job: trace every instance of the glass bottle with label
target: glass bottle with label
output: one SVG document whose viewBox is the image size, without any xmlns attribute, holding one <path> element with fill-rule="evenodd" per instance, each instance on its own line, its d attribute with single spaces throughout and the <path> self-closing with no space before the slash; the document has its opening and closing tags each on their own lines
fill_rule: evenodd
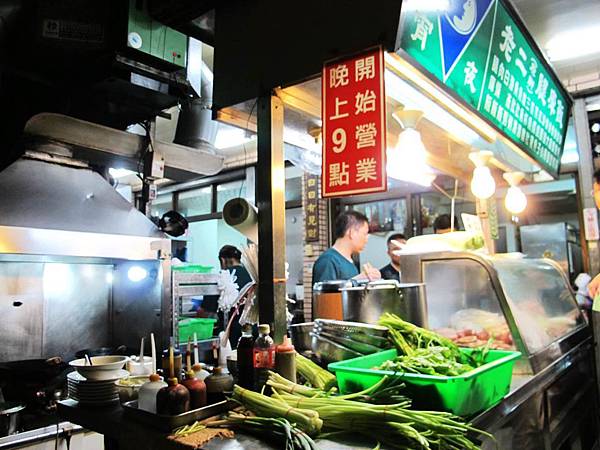
<svg viewBox="0 0 600 450">
<path fill-rule="evenodd" d="M 266 383 L 268 379 L 268 372 L 275 369 L 275 347 L 273 339 L 269 336 L 270 330 L 270 326 L 267 324 L 263 324 L 259 326 L 259 336 L 255 341 L 253 351 L 253 360 L 255 375 L 255 386 L 257 391 L 260 392 L 265 386 L 265 395 L 270 395 L 270 390 Z"/>
</svg>

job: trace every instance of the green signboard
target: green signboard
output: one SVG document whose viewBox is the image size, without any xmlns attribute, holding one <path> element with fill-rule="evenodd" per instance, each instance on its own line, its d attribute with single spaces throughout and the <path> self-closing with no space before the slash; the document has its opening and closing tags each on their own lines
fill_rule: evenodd
<svg viewBox="0 0 600 450">
<path fill-rule="evenodd" d="M 513 18 L 512 9 L 501 0 L 450 0 L 448 9 L 443 12 L 410 11 L 403 13 L 403 22 L 401 46 L 403 50 L 508 137 L 554 176 L 558 174 L 571 104 L 570 98 L 526 32 L 521 22 Z"/>
</svg>

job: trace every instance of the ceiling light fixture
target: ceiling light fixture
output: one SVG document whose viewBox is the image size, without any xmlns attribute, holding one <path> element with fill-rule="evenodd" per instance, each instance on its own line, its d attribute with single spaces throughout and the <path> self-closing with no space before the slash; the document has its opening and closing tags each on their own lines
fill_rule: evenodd
<svg viewBox="0 0 600 450">
<path fill-rule="evenodd" d="M 487 164 L 489 160 L 494 154 L 490 151 L 474 151 L 469 154 L 469 159 L 474 163 L 475 167 L 471 184 L 471 191 L 478 199 L 489 199 L 495 192 L 495 187 L 496 189 L 495 181 Z"/>
<path fill-rule="evenodd" d="M 513 214 L 518 214 L 524 211 L 527 205 L 527 198 L 523 192 L 518 186 L 524 177 L 524 172 L 509 172 L 503 174 L 503 178 L 508 182 L 510 186 L 507 191 L 507 194 L 505 198 L 505 206 L 507 210 Z"/>
<path fill-rule="evenodd" d="M 546 51 L 550 60 L 555 61 L 569 60 L 600 52 L 600 42 L 597 37 L 600 33 L 600 26 L 595 26 L 557 34 L 546 43 Z"/>
<path fill-rule="evenodd" d="M 387 175 L 391 178 L 409 182 L 425 186 L 430 186 L 436 176 L 431 169 L 426 163 L 427 152 L 422 141 L 420 133 L 416 129 L 417 124 L 423 115 L 423 111 L 398 109 L 393 112 L 393 117 L 400 125 L 404 129 L 400 132 L 395 148 L 387 150 Z"/>
</svg>

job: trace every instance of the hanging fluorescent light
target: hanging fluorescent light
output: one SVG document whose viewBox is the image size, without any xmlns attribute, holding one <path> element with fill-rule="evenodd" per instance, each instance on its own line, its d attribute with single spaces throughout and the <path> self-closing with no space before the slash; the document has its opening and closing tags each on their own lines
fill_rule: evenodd
<svg viewBox="0 0 600 450">
<path fill-rule="evenodd" d="M 505 197 L 505 206 L 507 210 L 513 214 L 518 214 L 524 211 L 527 205 L 527 198 L 523 192 L 518 186 L 524 177 L 524 172 L 510 172 L 503 174 L 503 178 L 508 182 L 510 186 Z"/>
<path fill-rule="evenodd" d="M 393 114 L 394 119 L 403 127 L 395 147 L 387 150 L 387 175 L 392 178 L 417 184 L 424 186 L 430 186 L 436 176 L 431 169 L 426 163 L 426 157 L 427 153 L 420 134 L 416 129 L 417 124 L 423 115 L 423 111 L 413 110 L 406 110 L 398 109 Z"/>
<path fill-rule="evenodd" d="M 474 163 L 475 167 L 471 184 L 471 191 L 478 199 L 489 199 L 495 192 L 495 187 L 496 189 L 495 181 L 487 164 L 489 160 L 494 154 L 490 151 L 474 151 L 469 154 L 469 159 Z"/>
</svg>

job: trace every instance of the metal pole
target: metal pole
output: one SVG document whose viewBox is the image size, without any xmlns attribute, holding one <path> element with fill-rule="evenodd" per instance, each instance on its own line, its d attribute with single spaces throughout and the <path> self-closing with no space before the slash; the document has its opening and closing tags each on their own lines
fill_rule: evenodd
<svg viewBox="0 0 600 450">
<path fill-rule="evenodd" d="M 594 169 L 588 117 L 585 100 L 583 99 L 575 99 L 573 109 L 573 116 L 577 145 L 579 152 L 578 177 L 579 186 L 578 184 L 580 204 L 579 208 L 581 212 L 585 208 L 594 208 L 596 207 L 592 193 L 593 185 L 593 175 Z M 588 253 L 588 257 L 584 264 L 585 270 L 593 276 L 600 272 L 600 250 L 598 246 L 598 241 L 586 241 L 583 232 L 584 227 L 581 224 L 582 236 L 582 246 L 587 245 Z"/>
<path fill-rule="evenodd" d="M 258 98 L 257 115 L 257 143 L 258 155 L 256 173 L 256 202 L 258 210 L 259 240 L 258 252 L 259 258 L 258 266 L 259 285 L 258 290 L 260 323 L 272 324 L 275 343 L 281 343 L 286 332 L 286 308 L 285 251 L 285 173 L 283 140 L 284 110 L 283 103 L 278 97 L 267 95 Z"/>
</svg>

